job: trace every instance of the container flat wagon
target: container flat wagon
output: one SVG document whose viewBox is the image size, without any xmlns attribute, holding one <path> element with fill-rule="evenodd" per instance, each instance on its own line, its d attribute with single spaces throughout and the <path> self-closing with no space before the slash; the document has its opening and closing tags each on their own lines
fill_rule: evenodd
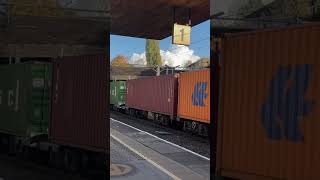
<svg viewBox="0 0 320 180">
<path fill-rule="evenodd" d="M 91 167 L 106 168 L 106 162 L 108 142 L 107 134 L 108 128 L 108 97 L 106 93 L 109 91 L 108 87 L 108 64 L 103 55 L 91 55 L 89 56 L 82 56 L 66 57 L 53 60 L 53 63 L 23 63 L 0 66 L 0 113 L 1 117 L 0 122 L 0 143 L 1 149 L 13 154 L 21 154 L 29 156 L 33 152 L 44 152 L 45 157 L 51 165 L 62 167 L 67 170 L 85 170 Z"/>
<path fill-rule="evenodd" d="M 177 102 L 178 98 L 177 89 L 178 81 L 176 76 L 170 75 L 164 76 L 157 76 L 138 79 L 131 80 L 127 81 L 127 85 L 126 104 L 127 110 L 130 115 L 135 115 L 152 118 L 154 120 L 162 124 L 167 125 L 170 123 L 172 123 L 177 114 Z"/>
<path fill-rule="evenodd" d="M 50 92 L 51 90 L 51 85 L 52 65 L 47 63 L 24 63 L 26 64 L 2 65 L 0 67 L 0 112 L 1 116 L 0 121 L 0 132 L 2 141 L 8 137 L 16 136 L 16 141 L 22 142 L 27 141 L 33 142 L 32 141 L 41 137 L 47 138 L 48 132 L 48 123 L 50 118 L 51 102 Z M 9 141 L 10 148 L 13 148 L 13 142 Z M 23 148 L 22 146 L 17 148 Z"/>
<path fill-rule="evenodd" d="M 180 120 L 183 120 L 183 129 L 186 131 L 190 131 L 199 134 L 203 135 L 207 135 L 209 130 L 210 118 L 210 69 L 202 69 L 204 70 L 199 70 L 181 73 L 179 74 L 178 103 L 178 113 L 177 115 Z"/>
<path fill-rule="evenodd" d="M 202 70 L 198 70 L 172 75 L 159 76 L 137 79 L 127 81 L 127 87 L 126 102 L 127 113 L 133 116 L 137 116 L 154 120 L 157 123 L 167 126 L 171 126 L 175 128 L 181 128 L 185 131 L 188 131 L 200 135 L 207 136 L 209 132 L 210 116 L 210 69 L 204 69 Z"/>
<path fill-rule="evenodd" d="M 222 52 L 222 76 L 218 132 L 217 175 L 232 178 L 244 180 L 276 180 L 285 179 L 289 180 L 308 179 L 319 179 L 320 130 L 320 93 L 320 45 L 320 25 L 316 24 L 246 33 L 227 35 L 223 41 Z"/>
<path fill-rule="evenodd" d="M 105 93 L 109 91 L 109 75 L 109 63 L 103 54 L 99 55 L 91 55 L 67 57 L 59 58 L 54 60 L 53 65 L 54 70 L 53 77 L 52 108 L 51 118 L 49 130 L 49 141 L 58 144 L 60 148 L 54 148 L 53 153 L 58 155 L 63 154 L 67 160 L 65 166 L 78 169 L 86 169 L 86 167 L 81 167 L 79 161 L 84 162 L 88 159 L 93 159 L 97 162 L 106 163 L 104 160 L 108 155 L 107 153 L 108 143 L 109 115 L 107 110 L 109 105 L 109 96 Z M 107 167 L 102 164 L 100 167 Z M 56 157 L 55 161 L 60 159 Z"/>
</svg>

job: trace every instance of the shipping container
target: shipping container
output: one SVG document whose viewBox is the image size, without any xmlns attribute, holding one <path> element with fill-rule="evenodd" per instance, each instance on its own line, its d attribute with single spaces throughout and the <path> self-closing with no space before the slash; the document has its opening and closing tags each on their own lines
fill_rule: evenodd
<svg viewBox="0 0 320 180">
<path fill-rule="evenodd" d="M 171 116 L 176 116 L 177 110 L 177 86 L 178 84 L 176 76 L 170 75 L 166 75 L 162 76 L 157 76 L 138 79 L 131 80 L 127 81 L 127 86 L 126 105 L 128 108 L 132 108 Z"/>
<path fill-rule="evenodd" d="M 243 33 L 225 36 L 222 47 L 222 74 L 218 138 L 217 167 L 217 174 L 223 176 L 246 180 L 278 180 L 282 179 L 291 180 L 314 180 L 319 179 L 320 155 L 320 120 L 320 111 L 320 24 L 267 30 L 258 32 Z"/>
<path fill-rule="evenodd" d="M 1 116 L 0 121 L 0 132 L 4 134 L 12 135 L 25 138 L 31 138 L 39 135 L 48 133 L 48 123 L 50 116 L 50 90 L 52 73 L 51 68 L 51 64 L 43 63 L 29 62 L 29 63 L 5 65 L 0 65 L 0 112 Z"/>
<path fill-rule="evenodd" d="M 208 69 L 186 72 L 180 74 L 178 80 L 179 78 L 179 88 L 178 109 L 178 117 L 181 118 L 197 121 L 209 124 L 210 122 L 210 70 Z"/>
<path fill-rule="evenodd" d="M 110 84 L 110 104 L 116 107 L 123 107 L 125 105 L 126 89 L 126 81 L 111 81 Z"/>
<path fill-rule="evenodd" d="M 104 55 L 87 55 L 83 56 L 65 57 L 54 60 L 53 68 L 53 85 L 52 118 L 50 125 L 49 137 L 51 141 L 57 144 L 73 147 L 85 149 L 98 152 L 106 152 L 108 140 L 109 118 L 109 97 L 107 92 L 109 92 L 109 62 Z"/>
</svg>

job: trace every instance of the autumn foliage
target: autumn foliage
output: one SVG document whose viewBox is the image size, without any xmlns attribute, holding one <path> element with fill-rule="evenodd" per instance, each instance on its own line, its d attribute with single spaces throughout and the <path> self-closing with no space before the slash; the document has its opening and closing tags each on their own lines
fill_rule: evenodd
<svg viewBox="0 0 320 180">
<path fill-rule="evenodd" d="M 129 67 L 130 65 L 128 62 L 127 58 L 125 56 L 119 55 L 113 59 L 111 63 L 111 66 L 118 66 L 125 67 Z"/>
</svg>

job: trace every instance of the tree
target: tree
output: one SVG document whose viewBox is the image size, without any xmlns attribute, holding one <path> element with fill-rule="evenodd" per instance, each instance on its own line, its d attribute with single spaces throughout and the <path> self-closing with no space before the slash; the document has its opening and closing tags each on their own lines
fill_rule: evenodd
<svg viewBox="0 0 320 180">
<path fill-rule="evenodd" d="M 122 55 L 119 55 L 113 59 L 111 63 L 111 66 L 116 66 L 125 67 L 129 67 L 130 65 L 128 62 L 127 58 L 126 57 Z"/>
<path fill-rule="evenodd" d="M 238 15 L 244 16 L 244 17 L 259 9 L 263 7 L 263 4 L 261 0 L 247 0 L 247 3 L 242 5 L 239 9 L 238 11 Z"/>
<path fill-rule="evenodd" d="M 193 64 L 191 60 L 190 60 L 186 62 L 185 67 L 198 68 L 196 69 L 201 68 L 206 68 L 210 66 L 210 62 L 209 58 L 203 57 L 201 58 L 197 61 L 194 63 Z"/>
<path fill-rule="evenodd" d="M 161 56 L 160 53 L 159 42 L 160 41 L 156 40 L 147 39 L 146 42 L 146 57 L 147 65 L 152 66 L 161 66 L 162 64 Z"/>
</svg>

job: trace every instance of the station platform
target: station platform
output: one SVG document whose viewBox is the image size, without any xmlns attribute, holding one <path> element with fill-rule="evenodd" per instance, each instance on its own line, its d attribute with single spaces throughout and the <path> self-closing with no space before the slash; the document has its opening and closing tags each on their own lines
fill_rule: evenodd
<svg viewBox="0 0 320 180">
<path fill-rule="evenodd" d="M 190 180 L 201 180 L 210 179 L 210 160 L 207 158 L 172 143 L 168 142 L 149 133 L 143 131 L 114 119 L 111 118 L 111 138 L 110 148 L 111 152 L 110 156 L 111 162 L 111 179 L 127 180 L 142 179 L 163 180 L 161 179 Z"/>
<path fill-rule="evenodd" d="M 119 180 L 136 180 L 151 179 L 168 180 L 173 179 L 163 172 L 158 169 L 147 161 L 133 152 L 123 145 L 111 137 L 110 140 L 110 148 L 111 152 L 110 157 L 111 161 L 110 170 L 110 179 Z"/>
<path fill-rule="evenodd" d="M 10 157 L 6 155 L 2 154 L 0 154 L 0 180 L 58 180 L 89 180 L 89 178 L 81 177 L 81 175 L 79 174 L 66 173 L 63 171 L 37 164 L 30 161 L 25 161 L 15 157 Z"/>
</svg>

